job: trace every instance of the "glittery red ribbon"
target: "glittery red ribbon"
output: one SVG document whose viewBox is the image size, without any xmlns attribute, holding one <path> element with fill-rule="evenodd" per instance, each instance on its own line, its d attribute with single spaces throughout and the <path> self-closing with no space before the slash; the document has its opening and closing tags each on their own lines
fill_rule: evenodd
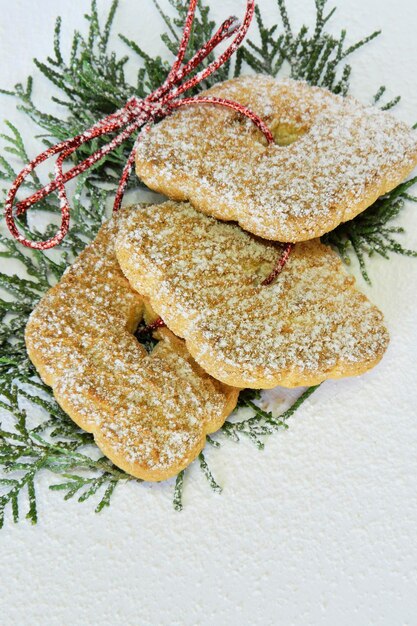
<svg viewBox="0 0 417 626">
<path fill-rule="evenodd" d="M 290 256 L 293 249 L 294 245 L 293 243 L 285 243 L 280 257 L 278 258 L 276 263 L 273 269 L 269 275 L 260 283 L 264 286 L 269 286 L 275 279 L 282 271 L 286 264 Z"/>
<path fill-rule="evenodd" d="M 251 120 L 256 127 L 263 133 L 268 143 L 274 143 L 273 135 L 261 118 L 248 108 L 236 102 L 216 97 L 200 96 L 181 98 L 182 94 L 203 81 L 230 59 L 242 42 L 246 35 L 254 14 L 256 0 L 247 0 L 246 12 L 242 23 L 235 17 L 228 18 L 208 41 L 194 55 L 187 63 L 183 63 L 191 32 L 198 0 L 190 0 L 182 37 L 176 58 L 166 80 L 160 87 L 143 99 L 132 97 L 122 108 L 102 119 L 81 134 L 49 148 L 32 160 L 19 174 L 9 190 L 5 205 L 5 219 L 12 236 L 22 244 L 33 249 L 46 250 L 59 244 L 68 232 L 70 219 L 70 207 L 65 188 L 65 183 L 87 170 L 124 142 L 134 133 L 141 129 L 145 131 L 157 120 L 161 119 L 182 106 L 197 105 L 218 105 L 230 108 Z M 58 155 L 55 164 L 55 175 L 51 182 L 14 206 L 17 217 L 51 193 L 57 191 L 60 200 L 61 224 L 56 235 L 45 241 L 34 241 L 25 238 L 17 229 L 13 210 L 16 195 L 20 187 L 27 177 L 41 163 L 53 155 Z M 63 172 L 63 164 L 81 145 L 98 137 L 115 132 L 118 133 L 110 142 L 67 171 Z M 134 162 L 138 143 L 143 133 L 139 133 L 123 170 L 115 197 L 113 210 L 116 211 L 120 208 L 124 193 Z M 221 55 L 193 77 L 186 78 L 222 41 L 234 36 L 233 40 Z M 271 273 L 261 284 L 269 285 L 282 270 L 290 255 L 292 244 L 285 244 L 284 250 Z"/>
<path fill-rule="evenodd" d="M 70 208 L 65 188 L 65 183 L 90 168 L 140 129 L 146 129 L 157 120 L 166 116 L 179 107 L 198 104 L 221 105 L 232 109 L 250 119 L 264 135 L 269 143 L 274 142 L 271 132 L 262 120 L 253 112 L 239 103 L 220 98 L 208 97 L 197 97 L 180 98 L 184 92 L 192 88 L 208 77 L 226 62 L 238 48 L 246 34 L 254 14 L 255 0 L 248 0 L 244 19 L 241 24 L 234 16 L 227 19 L 205 45 L 197 51 L 190 61 L 182 64 L 190 37 L 198 0 L 190 0 L 188 12 L 177 56 L 165 82 L 159 88 L 142 100 L 134 97 L 129 100 L 124 107 L 99 121 L 83 133 L 49 148 L 39 155 L 24 168 L 17 177 L 8 194 L 5 206 L 5 216 L 7 225 L 14 238 L 27 247 L 42 250 L 50 249 L 60 243 L 68 231 L 70 218 Z M 15 223 L 13 208 L 17 191 L 30 173 L 42 162 L 54 155 L 58 155 L 55 165 L 55 175 L 51 182 L 15 205 L 16 216 L 20 215 L 52 192 L 57 191 L 60 200 L 61 224 L 56 235 L 45 241 L 34 241 L 26 239 L 18 230 Z M 118 132 L 110 142 L 67 171 L 63 172 L 63 164 L 81 145 L 103 135 Z M 140 133 L 123 169 L 113 206 L 115 211 L 120 208 L 126 185 L 134 163 L 137 145 L 141 137 Z M 221 42 L 231 37 L 235 38 L 220 56 L 193 77 L 185 79 Z"/>
</svg>

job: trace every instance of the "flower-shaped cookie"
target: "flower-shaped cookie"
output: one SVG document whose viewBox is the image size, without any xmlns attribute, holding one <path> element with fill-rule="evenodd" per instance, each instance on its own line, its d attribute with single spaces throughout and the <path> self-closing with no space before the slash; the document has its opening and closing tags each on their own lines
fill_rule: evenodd
<svg viewBox="0 0 417 626">
<path fill-rule="evenodd" d="M 26 329 L 26 342 L 29 356 L 46 384 L 50 385 L 59 404 L 77 424 L 94 435 L 97 445 L 117 465 L 132 475 L 148 480 L 161 480 L 176 474 L 193 460 L 204 446 L 207 434 L 219 428 L 236 404 L 238 391 L 211 378 L 191 358 L 183 342 L 166 329 L 159 331 L 160 341 L 149 355 L 133 334 L 143 316 L 143 299 L 130 286 L 120 269 L 115 256 L 113 243 L 119 219 L 115 218 L 103 226 L 94 242 L 82 253 L 56 286 L 49 290 L 32 313 Z"/>
<path fill-rule="evenodd" d="M 326 379 L 360 374 L 373 367 L 381 358 L 387 346 L 388 338 L 381 312 L 354 287 L 354 279 L 346 273 L 337 254 L 318 240 L 297 244 L 279 278 L 269 287 L 262 286 L 263 279 L 269 275 L 279 253 L 280 244 L 260 240 L 235 225 L 220 222 L 197 211 L 188 203 L 167 202 L 160 205 L 138 207 L 122 213 L 115 247 L 120 266 L 133 287 L 149 299 L 152 307 L 176 335 L 184 338 L 190 354 L 211 375 L 225 383 L 239 387 L 268 388 L 278 385 L 288 386 L 313 385 Z"/>
<path fill-rule="evenodd" d="M 264 136 L 245 118 L 223 107 L 204 105 L 183 108 L 153 127 L 148 133 L 144 133 L 137 152 L 136 169 L 138 176 L 151 188 L 177 200 L 188 200 L 199 210 L 223 220 L 236 220 L 243 228 L 261 237 L 282 242 L 298 242 L 318 237 L 358 214 L 404 179 L 417 163 L 417 133 L 388 113 L 371 106 L 366 107 L 350 97 L 343 98 L 323 89 L 292 80 L 277 81 L 269 77 L 260 75 L 238 78 L 215 86 L 203 94 L 234 100 L 252 109 L 267 123 L 277 142 L 267 146 Z"/>
</svg>

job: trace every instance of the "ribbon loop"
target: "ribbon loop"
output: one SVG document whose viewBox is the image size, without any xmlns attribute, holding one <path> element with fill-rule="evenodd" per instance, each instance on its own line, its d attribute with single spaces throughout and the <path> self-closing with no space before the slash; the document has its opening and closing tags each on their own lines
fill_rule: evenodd
<svg viewBox="0 0 417 626">
<path fill-rule="evenodd" d="M 224 21 L 213 36 L 197 51 L 187 63 L 183 63 L 190 38 L 198 0 L 190 0 L 188 11 L 177 55 L 165 82 L 143 100 L 134 96 L 128 100 L 124 107 L 102 119 L 79 135 L 51 147 L 40 154 L 21 171 L 10 188 L 5 205 L 5 216 L 7 225 L 11 233 L 19 242 L 28 247 L 41 250 L 52 248 L 62 241 L 69 229 L 70 215 L 70 208 L 65 188 L 65 183 L 90 168 L 139 130 L 166 116 L 179 107 L 194 104 L 213 104 L 231 108 L 251 120 L 264 135 L 269 143 L 273 142 L 272 134 L 262 120 L 252 111 L 238 103 L 220 98 L 198 97 L 181 98 L 182 94 L 203 81 L 230 59 L 245 37 L 253 17 L 255 8 L 255 0 L 247 0 L 246 12 L 242 22 L 233 16 Z M 26 179 L 36 167 L 50 157 L 58 154 L 55 166 L 55 175 L 52 181 L 25 199 L 18 202 L 15 207 L 16 216 L 21 215 L 32 206 L 53 192 L 57 192 L 60 200 L 61 220 L 60 228 L 55 236 L 45 241 L 34 241 L 26 238 L 17 230 L 13 208 L 17 192 Z M 110 141 L 84 160 L 65 172 L 63 170 L 64 161 L 69 157 L 83 144 L 99 137 L 112 133 L 117 133 Z M 120 208 L 127 183 L 134 163 L 139 134 L 125 165 L 114 200 L 114 211 Z M 221 42 L 233 36 L 233 39 L 222 54 L 195 75 L 186 79 L 211 53 Z"/>
</svg>

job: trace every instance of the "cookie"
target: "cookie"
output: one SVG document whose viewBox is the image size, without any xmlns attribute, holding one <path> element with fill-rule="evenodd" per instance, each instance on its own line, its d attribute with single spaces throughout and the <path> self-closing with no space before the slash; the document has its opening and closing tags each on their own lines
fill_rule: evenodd
<svg viewBox="0 0 417 626">
<path fill-rule="evenodd" d="M 265 287 L 261 283 L 269 275 L 282 245 L 259 239 L 233 224 L 226 224 L 195 210 L 190 204 L 169 201 L 161 205 L 139 206 L 122 214 L 115 247 L 120 266 L 134 289 L 148 297 L 152 307 L 176 335 L 184 338 L 190 354 L 211 375 L 225 383 L 239 387 L 270 388 L 279 385 L 288 387 L 317 384 L 326 379 L 361 374 L 378 363 L 388 345 L 388 334 L 384 326 L 381 312 L 361 293 L 354 286 L 354 278 L 346 273 L 337 254 L 318 240 L 296 244 L 284 270 L 272 285 Z"/>
<path fill-rule="evenodd" d="M 303 82 L 288 80 L 277 81 L 267 76 L 258 75 L 243 77 L 225 82 L 206 91 L 204 95 L 234 100 L 252 109 L 263 119 L 273 133 L 276 143 L 267 146 L 264 136 L 247 119 L 224 107 L 210 105 L 184 107 L 143 134 L 136 156 L 136 173 L 149 187 L 175 200 L 188 200 L 199 210 L 223 220 L 237 221 L 243 228 L 263 238 L 284 242 L 297 242 L 316 238 L 333 229 L 340 223 L 351 219 L 370 205 L 381 195 L 396 187 L 411 171 L 417 163 L 417 133 L 388 113 L 374 107 L 364 106 L 351 97 L 340 97 L 324 89 L 310 86 Z"/>
<path fill-rule="evenodd" d="M 80 427 L 94 434 L 95 441 L 104 454 L 126 472 L 144 480 L 157 481 L 174 476 L 197 456 L 205 444 L 206 434 L 217 430 L 235 406 L 239 391 L 213 379 L 194 362 L 182 341 L 165 328 L 158 331 L 159 342 L 149 355 L 134 335 L 144 313 L 143 298 L 132 289 L 118 266 L 113 243 L 117 228 L 117 217 L 104 225 L 93 243 L 80 255 L 58 283 L 41 300 L 30 317 L 26 330 L 26 343 L 29 356 L 46 384 L 50 385 L 59 404 Z"/>
</svg>

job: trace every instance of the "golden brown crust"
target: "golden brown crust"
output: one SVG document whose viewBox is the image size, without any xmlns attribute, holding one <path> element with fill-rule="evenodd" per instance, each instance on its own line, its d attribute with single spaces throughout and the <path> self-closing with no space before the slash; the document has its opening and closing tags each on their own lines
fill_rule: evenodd
<svg viewBox="0 0 417 626">
<path fill-rule="evenodd" d="M 159 343 L 149 355 L 133 335 L 143 315 L 143 299 L 130 286 L 120 269 L 114 251 L 113 242 L 117 227 L 117 218 L 103 226 L 94 242 L 81 254 L 55 287 L 49 290 L 32 313 L 26 329 L 26 343 L 29 355 L 45 383 L 52 387 L 58 403 L 78 425 L 94 435 L 97 444 L 106 456 L 127 472 L 143 480 L 158 481 L 175 475 L 197 456 L 205 444 L 206 434 L 217 430 L 236 405 L 238 391 L 211 378 L 193 361 L 183 342 L 165 328 L 159 334 Z"/>
<path fill-rule="evenodd" d="M 361 374 L 378 363 L 389 343 L 381 312 L 354 288 L 354 279 L 346 273 L 337 254 L 317 240 L 297 244 L 283 272 L 270 287 L 262 287 L 261 282 L 270 272 L 280 252 L 279 244 L 258 239 L 234 225 L 220 222 L 195 210 L 187 203 L 167 202 L 161 205 L 141 207 L 123 213 L 115 246 L 120 266 L 132 285 L 149 299 L 152 307 L 176 335 L 184 338 L 187 348 L 197 362 L 211 375 L 225 383 L 240 387 L 269 388 L 279 385 L 290 387 L 316 384 L 326 379 Z"/>
<path fill-rule="evenodd" d="M 235 220 L 246 230 L 264 238 L 279 241 L 303 241 L 318 237 L 357 215 L 383 194 L 397 186 L 412 170 L 417 162 L 417 133 L 391 115 L 374 107 L 365 107 L 351 97 L 344 98 L 300 81 L 279 80 L 259 75 L 243 77 L 222 83 L 206 91 L 207 95 L 231 99 L 248 106 L 263 118 L 274 134 L 277 142 L 269 147 L 259 131 L 249 122 L 230 110 L 214 106 L 206 106 L 183 108 L 158 124 L 148 133 L 144 134 L 138 148 L 136 162 L 136 173 L 149 187 L 176 200 L 188 200 L 199 210 L 223 220 Z"/>
</svg>

